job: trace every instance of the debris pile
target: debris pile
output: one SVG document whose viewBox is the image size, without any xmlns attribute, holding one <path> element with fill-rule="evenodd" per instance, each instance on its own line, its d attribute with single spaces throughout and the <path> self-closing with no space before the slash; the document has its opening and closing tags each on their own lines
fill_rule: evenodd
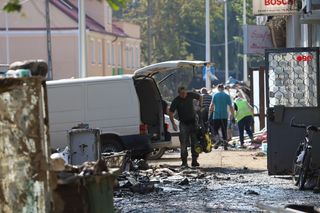
<svg viewBox="0 0 320 213">
<path fill-rule="evenodd" d="M 28 60 L 24 61 L 18 61 L 11 64 L 10 63 L 9 69 L 6 74 L 8 78 L 9 77 L 23 77 L 40 76 L 44 78 L 46 78 L 48 71 L 48 67 L 47 63 L 43 60 Z"/>
<path fill-rule="evenodd" d="M 199 181 L 208 181 L 211 179 L 218 179 L 220 178 L 214 175 L 210 175 L 200 170 L 201 169 L 189 168 L 183 169 L 179 167 L 171 167 L 167 165 L 161 165 L 156 167 L 152 167 L 144 165 L 143 167 L 139 166 L 143 161 L 145 165 L 146 163 L 142 160 L 132 162 L 131 171 L 124 171 L 118 178 L 118 182 L 115 189 L 115 197 L 121 197 L 132 196 L 136 193 L 143 194 L 147 194 L 153 192 L 167 192 L 172 193 L 177 192 L 181 192 L 189 188 L 193 184 Z"/>
<path fill-rule="evenodd" d="M 263 130 L 254 134 L 254 138 L 253 142 L 248 136 L 245 136 L 244 147 L 246 147 L 246 149 L 252 150 L 261 149 L 262 151 L 262 152 L 266 153 L 267 139 L 267 132 L 264 128 Z M 234 137 L 229 141 L 229 145 L 232 147 L 236 148 L 240 146 L 240 142 L 239 137 Z"/>
<path fill-rule="evenodd" d="M 56 212 L 97 212 L 97 209 L 101 208 L 108 209 L 113 209 L 113 187 L 117 176 L 121 168 L 112 166 L 113 162 L 122 163 L 118 160 L 124 155 L 120 154 L 116 155 L 117 160 L 113 159 L 112 156 L 108 156 L 107 159 L 100 159 L 95 162 L 91 161 L 85 162 L 81 165 L 71 165 L 66 163 L 61 153 L 55 153 L 51 155 L 50 166 L 55 181 L 53 189 L 53 211 Z"/>
</svg>

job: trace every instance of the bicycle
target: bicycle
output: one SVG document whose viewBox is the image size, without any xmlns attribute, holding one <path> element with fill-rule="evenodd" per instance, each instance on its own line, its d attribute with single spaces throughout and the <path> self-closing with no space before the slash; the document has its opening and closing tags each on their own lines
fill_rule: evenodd
<svg viewBox="0 0 320 213">
<path fill-rule="evenodd" d="M 318 128 L 314 126 L 310 125 L 300 124 L 295 124 L 294 122 L 295 118 L 292 118 L 290 124 L 291 127 L 298 128 L 302 128 L 306 130 L 304 138 L 300 143 L 297 149 L 295 157 L 293 164 L 293 180 L 296 186 L 298 186 L 300 190 L 303 190 L 307 179 L 309 176 L 311 172 L 310 166 L 311 162 L 312 140 L 312 133 L 317 132 Z"/>
</svg>

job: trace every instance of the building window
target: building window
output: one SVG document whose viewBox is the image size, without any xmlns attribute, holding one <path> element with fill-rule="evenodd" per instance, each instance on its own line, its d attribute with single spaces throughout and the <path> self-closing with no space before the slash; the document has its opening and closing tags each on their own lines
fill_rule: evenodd
<svg viewBox="0 0 320 213">
<path fill-rule="evenodd" d="M 109 6 L 108 8 L 109 12 L 108 17 L 108 23 L 111 24 L 112 24 L 112 10 Z"/>
<path fill-rule="evenodd" d="M 139 62 L 139 47 L 136 47 L 136 68 L 139 68 L 140 67 Z"/>
<path fill-rule="evenodd" d="M 111 54 L 112 62 L 113 67 L 115 64 L 115 46 L 116 45 L 112 44 L 112 54 L 111 52 L 112 56 Z"/>
<path fill-rule="evenodd" d="M 109 43 L 105 42 L 105 63 L 108 63 L 108 57 L 109 59 L 108 50 L 108 44 Z"/>
<path fill-rule="evenodd" d="M 122 65 L 122 46 L 120 43 L 118 46 L 118 66 L 121 67 Z"/>
<path fill-rule="evenodd" d="M 95 42 L 92 38 L 90 44 L 91 42 L 91 63 L 94 64 L 95 64 Z"/>
<path fill-rule="evenodd" d="M 101 66 L 102 62 L 102 41 L 100 41 L 102 40 L 98 41 L 98 64 L 100 64 Z"/>
<path fill-rule="evenodd" d="M 128 69 L 130 65 L 129 56 L 129 48 L 127 44 L 126 47 L 126 66 Z"/>
<path fill-rule="evenodd" d="M 111 65 L 111 45 L 108 41 L 107 48 L 107 53 L 108 51 L 107 58 L 108 64 Z"/>
<path fill-rule="evenodd" d="M 109 24 L 109 7 L 107 7 L 106 12 L 106 17 L 105 17 L 108 24 Z"/>
<path fill-rule="evenodd" d="M 132 45 L 131 50 L 131 68 L 134 68 L 135 59 L 134 54 L 135 56 L 134 52 L 134 48 Z"/>
</svg>

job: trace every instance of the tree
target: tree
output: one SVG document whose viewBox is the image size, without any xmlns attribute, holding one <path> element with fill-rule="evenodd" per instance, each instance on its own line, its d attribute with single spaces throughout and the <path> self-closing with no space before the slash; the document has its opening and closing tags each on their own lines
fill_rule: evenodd
<svg viewBox="0 0 320 213">
<path fill-rule="evenodd" d="M 6 4 L 4 5 L 3 10 L 7 12 L 18 12 L 22 9 L 21 0 L 8 0 Z M 126 2 L 126 0 L 106 0 L 113 10 L 118 10 L 121 8 L 119 7 L 125 6 Z M 99 2 L 104 1 L 102 0 L 98 0 Z"/>
<path fill-rule="evenodd" d="M 115 13 L 116 17 L 130 21 L 134 21 L 141 26 L 142 48 L 142 61 L 147 62 L 148 57 L 147 50 L 148 45 L 151 45 L 152 51 L 152 63 L 168 60 L 185 59 L 190 59 L 205 60 L 205 4 L 203 0 L 164 0 L 150 1 L 152 5 L 152 10 L 150 19 L 152 42 L 148 43 L 147 11 L 148 5 L 148 0 L 140 0 L 130 5 L 125 9 L 121 9 Z M 243 0 L 228 1 L 229 58 L 229 63 L 230 74 L 234 77 L 241 78 L 243 63 L 242 57 L 243 53 L 242 11 L 243 5 Z M 210 8 L 211 49 L 211 60 L 215 65 L 216 69 L 223 73 L 225 68 L 224 59 L 224 15 L 223 4 L 218 4 L 217 1 L 211 1 Z M 247 20 L 248 24 L 253 23 L 255 19 L 252 15 L 252 2 L 247 0 L 247 8 L 248 16 Z"/>
<path fill-rule="evenodd" d="M 187 0 L 160 0 L 154 1 L 140 0 L 137 4 L 130 5 L 124 11 L 123 9 L 119 12 L 115 14 L 116 17 L 135 22 L 141 26 L 142 52 L 142 58 L 144 62 L 148 62 L 148 54 L 147 50 L 149 45 L 151 45 L 152 52 L 151 57 L 151 64 L 159 61 L 170 60 L 178 58 L 186 58 L 193 59 L 192 55 L 188 51 L 188 42 L 183 37 L 183 32 L 187 30 L 184 18 L 186 16 L 185 11 L 180 7 L 189 4 Z M 150 30 L 151 28 L 151 44 L 148 43 L 148 1 L 151 5 Z"/>
<path fill-rule="evenodd" d="M 236 18 L 239 24 L 243 23 L 243 18 L 242 14 L 243 8 L 243 1 L 234 1 L 232 5 L 233 10 L 235 11 L 237 15 Z M 256 55 L 257 56 L 248 56 L 248 66 L 251 67 L 258 67 L 264 65 L 264 58 L 260 56 Z M 247 24 L 250 25 L 255 25 L 255 17 L 253 14 L 252 5 L 252 1 L 249 1 L 247 0 Z M 243 36 L 239 36 L 234 38 L 237 39 L 241 45 L 242 47 L 243 45 Z M 242 62 L 243 56 L 243 54 L 241 53 L 237 55 Z"/>
</svg>

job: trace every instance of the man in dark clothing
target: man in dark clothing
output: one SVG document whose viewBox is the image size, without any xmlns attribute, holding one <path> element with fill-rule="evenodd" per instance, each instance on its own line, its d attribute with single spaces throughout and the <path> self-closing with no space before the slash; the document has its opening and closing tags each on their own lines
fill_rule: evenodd
<svg viewBox="0 0 320 213">
<path fill-rule="evenodd" d="M 229 115 L 228 113 L 228 109 L 229 107 L 231 121 L 232 119 L 234 123 L 234 112 L 230 96 L 224 92 L 224 88 L 223 84 L 219 84 L 221 85 L 218 85 L 218 92 L 214 94 L 210 107 L 210 110 L 213 114 L 212 120 L 213 124 L 213 133 L 215 137 L 219 136 L 219 130 L 221 129 L 223 140 L 224 149 L 227 150 L 227 124 Z M 218 140 L 215 144 L 214 148 L 216 149 L 218 148 L 220 144 L 220 140 Z"/>
<path fill-rule="evenodd" d="M 208 92 L 206 88 L 202 88 L 201 90 L 201 94 L 203 98 L 203 107 L 209 110 L 210 104 L 211 104 L 212 96 L 208 94 Z"/>
<path fill-rule="evenodd" d="M 187 92 L 186 87 L 179 87 L 178 91 L 179 95 L 173 101 L 170 107 L 169 114 L 174 130 L 177 131 L 177 126 L 174 120 L 174 113 L 177 109 L 180 123 L 180 132 L 179 136 L 181 149 L 181 158 L 183 167 L 188 167 L 187 161 L 188 153 L 187 148 L 191 141 L 192 165 L 194 167 L 199 166 L 199 163 L 197 161 L 198 155 L 195 151 L 195 145 L 197 141 L 196 130 L 196 114 L 193 103 L 194 99 L 198 100 L 201 107 L 202 103 L 202 98 L 199 94 L 191 92 Z"/>
<path fill-rule="evenodd" d="M 201 90 L 201 94 L 203 99 L 203 107 L 201 111 L 202 120 L 204 124 L 206 129 L 208 129 L 208 120 L 209 110 L 212 98 L 212 96 L 208 94 L 207 90 L 206 88 L 202 88 Z"/>
</svg>

